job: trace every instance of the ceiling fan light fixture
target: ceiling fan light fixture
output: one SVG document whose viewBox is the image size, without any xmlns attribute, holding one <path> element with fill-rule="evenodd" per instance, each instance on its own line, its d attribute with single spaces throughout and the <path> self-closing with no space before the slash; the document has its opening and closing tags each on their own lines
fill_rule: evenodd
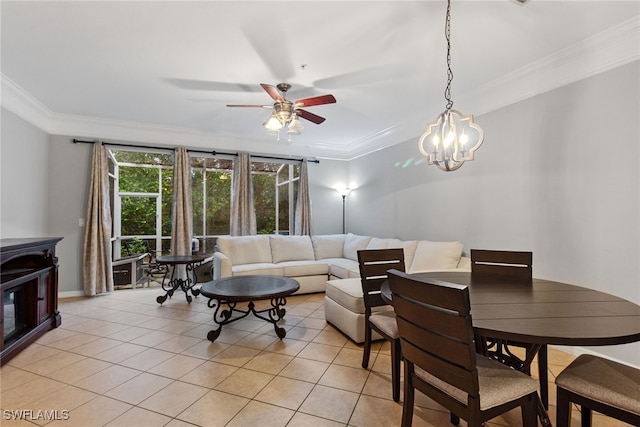
<svg viewBox="0 0 640 427">
<path fill-rule="evenodd" d="M 425 131 L 422 135 L 418 144 L 420 152 L 427 158 L 428 164 L 434 164 L 444 171 L 454 171 L 461 167 L 463 163 L 474 159 L 474 153 L 482 143 L 484 138 L 483 131 L 474 121 L 473 115 L 464 115 L 458 111 L 452 109 L 453 105 L 450 92 L 453 75 L 451 68 L 451 54 L 450 29 L 451 1 L 447 0 L 447 5 L 445 27 L 445 34 L 447 45 L 447 83 L 445 91 L 445 98 L 447 102 L 445 111 L 438 116 L 435 121 L 428 123 Z"/>
<path fill-rule="evenodd" d="M 283 128 L 283 125 L 281 121 L 277 118 L 275 114 L 272 114 L 269 118 L 265 124 L 265 128 L 271 131 L 277 131 Z"/>
<path fill-rule="evenodd" d="M 323 95 L 300 99 L 295 101 L 290 101 L 286 99 L 286 93 L 292 86 L 287 83 L 280 83 L 276 86 L 262 83 L 260 85 L 274 101 L 273 105 L 250 104 L 227 104 L 227 107 L 272 108 L 272 113 L 269 117 L 262 125 L 271 133 L 277 135 L 277 139 L 280 140 L 280 130 L 286 127 L 289 138 L 291 141 L 291 135 L 299 135 L 304 127 L 298 118 L 307 120 L 315 124 L 320 124 L 324 122 L 324 118 L 301 108 L 335 103 L 337 99 L 332 95 Z"/>
<path fill-rule="evenodd" d="M 299 135 L 304 127 L 298 118 L 294 114 L 293 118 L 288 126 L 288 133 L 290 134 L 294 134 Z"/>
</svg>

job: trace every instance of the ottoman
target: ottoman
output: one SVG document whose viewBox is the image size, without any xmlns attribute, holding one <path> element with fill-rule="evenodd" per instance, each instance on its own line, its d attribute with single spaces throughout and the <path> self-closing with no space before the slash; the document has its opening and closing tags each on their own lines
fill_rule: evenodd
<svg viewBox="0 0 640 427">
<path fill-rule="evenodd" d="M 326 283 L 325 297 L 324 302 L 326 321 L 334 326 L 358 344 L 364 342 L 365 328 L 365 309 L 364 305 L 362 287 L 360 278 L 350 278 L 348 279 L 341 279 L 331 280 Z M 375 341 L 383 338 L 373 330 L 372 339 Z M 391 306 L 378 307 L 373 311 L 386 310 L 393 310 Z"/>
</svg>

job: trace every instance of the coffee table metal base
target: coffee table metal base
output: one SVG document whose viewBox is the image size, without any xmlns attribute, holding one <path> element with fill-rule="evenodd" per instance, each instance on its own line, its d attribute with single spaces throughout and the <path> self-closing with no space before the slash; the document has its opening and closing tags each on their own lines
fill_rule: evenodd
<svg viewBox="0 0 640 427">
<path fill-rule="evenodd" d="M 287 331 L 277 323 L 284 318 L 285 314 L 286 297 L 299 290 L 299 284 L 296 280 L 287 277 L 275 276 L 247 275 L 249 276 L 235 276 L 223 278 L 204 283 L 200 289 L 200 293 L 209 299 L 208 306 L 215 309 L 213 319 L 216 327 L 207 334 L 208 339 L 213 342 L 219 337 L 223 325 L 229 324 L 246 317 L 251 313 L 258 318 L 273 324 L 276 335 L 281 339 L 285 337 Z M 269 305 L 262 309 L 256 309 L 255 301 L 269 301 Z M 237 303 L 247 303 L 246 310 L 244 305 L 239 308 Z"/>
<path fill-rule="evenodd" d="M 219 337 L 223 325 L 229 324 L 242 319 L 253 313 L 253 315 L 274 325 L 274 330 L 279 339 L 286 337 L 286 330 L 276 324 L 285 316 L 286 310 L 283 306 L 286 305 L 286 298 L 280 297 L 270 299 L 270 307 L 260 310 L 255 310 L 255 305 L 253 301 L 249 301 L 248 305 L 246 310 L 239 309 L 236 302 L 224 302 L 214 299 L 209 299 L 208 306 L 215 309 L 213 319 L 218 328 L 210 331 L 207 335 L 207 339 L 213 342 Z M 241 315 L 233 317 L 234 312 Z M 228 307 L 223 309 L 223 304 Z"/>
</svg>

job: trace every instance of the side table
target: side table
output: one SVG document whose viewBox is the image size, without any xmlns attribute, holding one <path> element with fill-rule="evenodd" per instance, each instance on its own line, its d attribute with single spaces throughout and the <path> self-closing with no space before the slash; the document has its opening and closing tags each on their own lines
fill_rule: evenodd
<svg viewBox="0 0 640 427">
<path fill-rule="evenodd" d="M 166 269 L 162 284 L 162 288 L 167 294 L 159 296 L 156 299 L 159 304 L 164 303 L 168 297 L 172 297 L 175 290 L 180 289 L 185 292 L 187 302 L 191 303 L 192 297 L 189 293 L 196 297 L 200 294 L 199 290 L 194 288 L 197 282 L 195 272 L 195 268 L 208 261 L 214 255 L 210 254 L 191 254 L 193 255 L 173 256 L 158 256 L 155 261 L 161 268 Z M 181 273 L 176 271 L 181 269 L 175 268 L 179 266 L 184 266 L 186 277 L 181 277 Z"/>
</svg>

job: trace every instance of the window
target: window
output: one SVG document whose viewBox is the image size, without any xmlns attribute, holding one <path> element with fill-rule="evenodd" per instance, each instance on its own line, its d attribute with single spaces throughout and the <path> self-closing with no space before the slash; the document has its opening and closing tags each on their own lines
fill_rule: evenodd
<svg viewBox="0 0 640 427">
<path fill-rule="evenodd" d="M 214 249 L 216 236 L 229 234 L 230 226 L 230 203 L 233 161 L 229 159 L 191 157 L 192 172 L 192 194 L 193 216 L 193 229 L 194 235 L 199 241 L 199 250 L 211 253 Z"/>
<path fill-rule="evenodd" d="M 259 162 L 252 162 L 252 169 L 257 228 L 258 234 L 289 234 L 293 229 L 293 225 L 299 177 L 300 166 L 296 164 Z"/>
<path fill-rule="evenodd" d="M 173 154 L 144 152 L 122 151 L 110 150 L 114 163 L 113 169 L 114 181 L 112 198 L 113 210 L 113 250 L 114 258 L 145 252 L 168 253 L 170 249 L 173 158 Z"/>
<path fill-rule="evenodd" d="M 170 253 L 173 163 L 173 153 L 161 152 L 143 152 L 111 149 L 110 154 L 110 183 L 113 226 L 112 231 L 113 253 L 115 259 L 137 253 L 154 252 L 158 255 Z M 233 157 L 200 157 L 191 155 L 191 166 L 193 215 L 193 234 L 198 241 L 200 251 L 213 252 L 217 236 L 230 234 L 230 205 L 232 182 Z M 292 229 L 298 188 L 300 164 L 252 161 L 252 176 L 258 233 L 267 234 L 277 233 L 289 234 Z"/>
</svg>

